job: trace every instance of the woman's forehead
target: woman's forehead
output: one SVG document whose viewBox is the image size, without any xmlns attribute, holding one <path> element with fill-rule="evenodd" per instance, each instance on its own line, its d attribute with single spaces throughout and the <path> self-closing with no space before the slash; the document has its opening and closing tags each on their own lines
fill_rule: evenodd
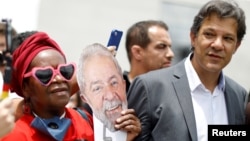
<svg viewBox="0 0 250 141">
<path fill-rule="evenodd" d="M 43 50 L 36 55 L 33 59 L 31 63 L 31 66 L 52 66 L 56 65 L 57 66 L 59 64 L 65 64 L 66 62 L 66 60 L 65 60 L 63 55 L 59 52 L 53 49 L 49 49 L 47 50 Z"/>
</svg>

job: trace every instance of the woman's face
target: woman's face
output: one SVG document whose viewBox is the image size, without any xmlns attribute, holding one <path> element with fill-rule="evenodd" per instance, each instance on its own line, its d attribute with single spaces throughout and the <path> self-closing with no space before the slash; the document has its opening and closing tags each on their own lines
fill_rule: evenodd
<svg viewBox="0 0 250 141">
<path fill-rule="evenodd" d="M 39 116 L 45 118 L 49 118 L 55 116 L 60 116 L 64 111 L 65 106 L 69 101 L 71 94 L 71 88 L 68 82 L 59 74 L 58 74 L 51 78 L 51 83 L 47 86 L 43 85 L 40 81 L 31 76 L 27 78 L 24 78 L 28 80 L 24 82 L 23 89 L 25 97 L 29 97 L 30 99 L 31 107 L 33 112 L 34 112 Z M 31 63 L 26 73 L 31 71 L 32 69 L 36 67 L 40 67 L 42 68 L 50 66 L 55 69 L 57 69 L 58 65 L 66 63 L 64 58 L 58 51 L 51 49 L 47 49 L 49 50 L 44 50 L 37 54 Z"/>
</svg>

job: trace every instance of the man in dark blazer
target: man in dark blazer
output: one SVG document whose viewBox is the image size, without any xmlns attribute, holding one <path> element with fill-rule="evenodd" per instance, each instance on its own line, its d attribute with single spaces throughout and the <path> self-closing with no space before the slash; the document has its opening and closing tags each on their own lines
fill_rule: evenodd
<svg viewBox="0 0 250 141">
<path fill-rule="evenodd" d="M 128 102 L 129 108 L 134 108 L 141 122 L 142 127 L 142 131 L 136 140 L 141 141 L 208 141 L 208 125 L 217 124 L 233 125 L 245 123 L 245 104 L 247 97 L 247 91 L 241 86 L 231 79 L 224 75 L 222 70 L 230 61 L 233 55 L 240 45 L 241 41 L 244 36 L 246 31 L 245 16 L 241 8 L 235 3 L 219 0 L 214 0 L 207 3 L 203 6 L 195 17 L 191 30 L 190 35 L 192 50 L 188 57 L 179 63 L 171 67 L 150 72 L 139 76 L 132 83 L 128 92 Z"/>
</svg>

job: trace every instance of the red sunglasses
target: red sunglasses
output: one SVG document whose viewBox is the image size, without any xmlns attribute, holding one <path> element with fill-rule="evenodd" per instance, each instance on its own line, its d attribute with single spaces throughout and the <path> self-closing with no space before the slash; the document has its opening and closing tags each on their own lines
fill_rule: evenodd
<svg viewBox="0 0 250 141">
<path fill-rule="evenodd" d="M 62 64 L 58 65 L 57 69 L 55 69 L 51 66 L 43 67 L 34 67 L 31 71 L 24 74 L 24 78 L 26 78 L 32 76 L 43 85 L 46 86 L 50 85 L 50 84 L 56 75 L 60 74 L 64 80 L 69 81 L 74 77 L 72 77 L 74 74 L 76 69 L 76 65 L 74 63 L 70 63 L 68 64 Z"/>
</svg>

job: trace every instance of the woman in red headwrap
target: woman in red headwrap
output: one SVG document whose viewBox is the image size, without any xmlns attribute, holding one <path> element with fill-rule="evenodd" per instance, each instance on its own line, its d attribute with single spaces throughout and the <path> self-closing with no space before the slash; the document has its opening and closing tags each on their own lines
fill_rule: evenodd
<svg viewBox="0 0 250 141">
<path fill-rule="evenodd" d="M 19 96 L 23 97 L 25 102 L 24 107 L 24 115 L 17 121 L 13 131 L 2 139 L 3 141 L 8 140 L 12 141 L 16 140 L 21 141 L 52 141 L 56 140 L 63 141 L 85 140 L 92 141 L 94 140 L 93 134 L 93 130 L 89 123 L 75 110 L 64 107 L 69 101 L 73 89 L 74 89 L 70 83 L 74 77 L 76 68 L 74 63 L 67 63 L 64 54 L 56 42 L 49 37 L 46 33 L 40 32 L 26 32 L 18 35 L 16 38 L 20 40 L 20 44 L 13 54 L 12 64 L 13 68 L 11 86 L 11 90 L 17 93 Z"/>
</svg>

